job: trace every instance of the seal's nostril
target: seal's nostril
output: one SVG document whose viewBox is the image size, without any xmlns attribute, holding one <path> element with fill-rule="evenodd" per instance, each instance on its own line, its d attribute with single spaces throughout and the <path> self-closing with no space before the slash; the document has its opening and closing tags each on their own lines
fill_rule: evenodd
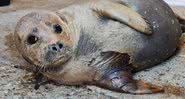
<svg viewBox="0 0 185 99">
<path fill-rule="evenodd" d="M 63 48 L 63 44 L 59 43 L 61 44 L 58 44 L 59 48 L 62 49 Z"/>
<path fill-rule="evenodd" d="M 57 51 L 57 48 L 56 47 L 52 47 L 53 52 L 54 51 Z"/>
<path fill-rule="evenodd" d="M 48 45 L 48 50 L 52 51 L 53 52 L 60 52 L 61 50 L 64 46 L 62 43 L 56 43 L 58 44 L 53 44 L 49 46 Z"/>
</svg>

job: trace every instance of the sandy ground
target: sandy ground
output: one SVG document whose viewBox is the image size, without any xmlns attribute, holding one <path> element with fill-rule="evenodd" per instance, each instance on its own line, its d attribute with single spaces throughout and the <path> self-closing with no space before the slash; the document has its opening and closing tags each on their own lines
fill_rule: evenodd
<svg viewBox="0 0 185 99">
<path fill-rule="evenodd" d="M 41 86 L 39 90 L 34 90 L 34 84 L 30 81 L 22 78 L 26 73 L 25 71 L 14 68 L 14 64 L 15 65 L 21 61 L 14 57 L 7 57 L 11 55 L 8 54 L 10 48 L 14 48 L 13 42 L 11 36 L 14 30 L 16 23 L 21 17 L 27 13 L 37 10 L 51 10 L 53 11 L 67 6 L 71 4 L 77 3 L 81 3 L 81 1 L 87 1 L 88 0 L 80 0 L 80 1 L 74 0 L 13 0 L 11 6 L 5 7 L 0 7 L 0 99 L 80 99 L 88 99 L 86 98 L 93 99 L 112 99 L 116 98 L 121 99 L 185 99 L 185 90 L 184 92 L 185 85 L 185 46 L 184 44 L 185 40 L 185 36 L 183 36 L 181 42 L 180 47 L 176 55 L 165 62 L 155 67 L 138 73 L 135 76 L 136 79 L 142 79 L 154 84 L 158 85 L 162 85 L 166 87 L 166 92 L 157 94 L 147 95 L 131 95 L 122 93 L 118 93 L 107 90 L 102 89 L 94 86 L 82 86 L 78 87 L 74 86 L 57 86 L 50 84 L 45 85 Z"/>
</svg>

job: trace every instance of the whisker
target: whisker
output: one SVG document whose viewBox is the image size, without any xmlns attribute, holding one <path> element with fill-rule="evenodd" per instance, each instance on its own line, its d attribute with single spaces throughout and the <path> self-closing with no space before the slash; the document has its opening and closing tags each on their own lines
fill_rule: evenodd
<svg viewBox="0 0 185 99">
<path fill-rule="evenodd" d="M 44 67 L 45 66 L 41 63 L 40 67 L 39 72 L 43 72 L 42 71 Z"/>
</svg>

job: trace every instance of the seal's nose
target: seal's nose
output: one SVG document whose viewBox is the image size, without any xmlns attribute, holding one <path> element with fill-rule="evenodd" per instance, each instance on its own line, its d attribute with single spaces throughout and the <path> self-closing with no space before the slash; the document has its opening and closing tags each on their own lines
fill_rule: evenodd
<svg viewBox="0 0 185 99">
<path fill-rule="evenodd" d="M 49 51 L 56 52 L 61 52 L 63 48 L 63 44 L 61 43 L 56 43 L 58 44 L 53 44 L 48 46 Z"/>
</svg>

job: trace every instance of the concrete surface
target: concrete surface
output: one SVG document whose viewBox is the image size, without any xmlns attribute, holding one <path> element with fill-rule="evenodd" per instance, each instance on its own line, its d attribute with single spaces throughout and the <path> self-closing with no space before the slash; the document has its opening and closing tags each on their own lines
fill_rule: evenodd
<svg viewBox="0 0 185 99">
<path fill-rule="evenodd" d="M 25 74 L 29 75 L 25 71 L 14 68 L 14 66 L 21 62 L 19 56 L 15 57 L 9 57 L 12 56 L 8 53 L 15 49 L 11 36 L 14 30 L 17 21 L 25 14 L 35 10 L 56 10 L 74 3 L 79 3 L 82 1 L 88 1 L 84 0 L 79 1 L 75 0 L 13 0 L 11 6 L 5 7 L 0 7 L 0 99 L 89 99 L 116 99 L 114 98 L 121 99 L 185 99 L 185 90 L 184 92 L 185 84 L 185 44 L 184 46 L 185 40 L 185 36 L 182 36 L 181 44 L 179 45 L 179 49 L 177 53 L 173 57 L 166 61 L 153 68 L 140 72 L 134 76 L 135 78 L 145 80 L 151 83 L 164 86 L 166 90 L 165 93 L 154 94 L 148 95 L 133 95 L 121 93 L 117 93 L 112 91 L 106 90 L 93 86 L 83 86 L 79 87 L 71 86 L 57 86 L 50 84 L 44 85 L 46 86 L 41 86 L 39 90 L 34 90 L 34 85 Z"/>
</svg>

